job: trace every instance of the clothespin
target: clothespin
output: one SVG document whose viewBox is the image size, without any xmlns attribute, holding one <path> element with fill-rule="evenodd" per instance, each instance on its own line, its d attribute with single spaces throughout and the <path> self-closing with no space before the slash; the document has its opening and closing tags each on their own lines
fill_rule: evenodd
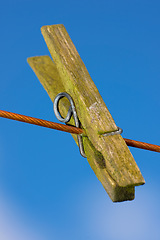
<svg viewBox="0 0 160 240">
<path fill-rule="evenodd" d="M 117 127 L 111 115 L 98 91 L 87 70 L 75 47 L 64 26 L 62 25 L 52 25 L 50 26 L 43 26 L 41 30 L 53 60 L 53 62 L 49 56 L 34 57 L 28 58 L 28 62 L 37 76 L 53 102 L 58 93 L 64 92 L 68 93 L 72 98 L 74 102 L 81 127 L 84 129 L 86 134 L 82 136 L 82 140 L 85 154 L 90 165 L 97 177 L 100 181 L 113 202 L 119 202 L 127 200 L 133 200 L 135 193 L 135 187 L 145 183 L 144 179 L 131 153 L 124 140 L 120 134 L 114 135 L 107 135 L 106 133 L 117 131 Z M 69 108 L 70 104 L 67 99 L 63 98 L 59 103 L 59 108 L 61 115 L 65 118 Z M 72 117 L 68 124 L 74 125 L 74 121 Z M 77 143 L 77 136 L 72 134 L 73 137 Z"/>
</svg>

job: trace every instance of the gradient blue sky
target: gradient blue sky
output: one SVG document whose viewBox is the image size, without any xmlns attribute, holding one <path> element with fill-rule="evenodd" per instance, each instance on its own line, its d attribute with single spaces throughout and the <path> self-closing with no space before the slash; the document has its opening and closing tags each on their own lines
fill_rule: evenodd
<svg viewBox="0 0 160 240">
<path fill-rule="evenodd" d="M 86 1 L 22 0 L 0 1 L 0 109 L 19 113 L 53 121 L 57 121 L 54 115 L 52 103 L 45 91 L 28 65 L 26 59 L 31 56 L 48 55 L 49 53 L 40 31 L 41 25 L 64 24 L 112 115 L 117 125 L 124 129 L 123 137 L 156 144 L 160 144 L 160 131 L 159 127 L 160 107 L 160 20 L 160 2 L 143 0 L 125 1 L 112 0 Z M 73 239 L 80 240 L 129 240 L 148 240 L 152 239 L 159 240 L 160 236 L 160 193 L 159 189 L 160 177 L 160 154 L 137 149 L 130 149 L 146 181 L 144 186 L 136 188 L 136 197 L 135 201 L 113 204 L 91 169 L 87 161 L 80 156 L 78 148 L 70 135 L 65 133 L 4 119 L 0 119 L 0 239 L 5 240 L 69 240 Z"/>
</svg>

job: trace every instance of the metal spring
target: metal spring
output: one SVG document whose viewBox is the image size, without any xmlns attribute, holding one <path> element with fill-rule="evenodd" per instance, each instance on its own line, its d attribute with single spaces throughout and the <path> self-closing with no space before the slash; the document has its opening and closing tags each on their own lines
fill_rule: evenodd
<svg viewBox="0 0 160 240">
<path fill-rule="evenodd" d="M 73 100 L 69 94 L 65 92 L 61 92 L 63 93 L 59 93 L 55 98 L 53 105 L 53 107 L 55 115 L 59 121 L 66 123 L 70 121 L 72 114 L 75 122 L 75 126 L 79 128 L 80 126 L 80 125 L 77 114 L 75 106 Z M 67 114 L 66 118 L 63 118 L 60 113 L 59 111 L 59 107 L 58 107 L 60 99 L 64 98 L 62 97 L 66 97 L 69 100 L 70 104 L 71 104 Z M 78 142 L 80 153 L 85 159 L 86 157 L 84 150 L 83 144 L 82 137 L 81 135 L 77 135 Z"/>
</svg>

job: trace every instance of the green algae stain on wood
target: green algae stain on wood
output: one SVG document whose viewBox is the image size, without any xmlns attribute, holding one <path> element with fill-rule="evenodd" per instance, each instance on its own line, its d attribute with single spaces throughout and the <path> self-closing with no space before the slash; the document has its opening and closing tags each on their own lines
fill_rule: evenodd
<svg viewBox="0 0 160 240">
<path fill-rule="evenodd" d="M 99 133 L 115 130 L 117 129 L 116 125 L 104 102 L 90 76 L 66 30 L 63 25 L 54 25 L 52 26 L 46 26 L 42 27 L 42 33 L 55 63 L 50 58 L 46 56 L 29 58 L 28 61 L 33 70 L 48 93 L 52 101 L 54 101 L 55 96 L 59 93 L 64 91 L 70 94 L 75 103 L 78 116 L 82 126 L 85 130 L 88 136 L 83 138 L 84 147 L 88 162 L 98 178 L 113 201 L 122 201 L 134 199 L 134 186 L 144 184 L 144 180 L 134 159 L 122 137 L 119 135 L 104 137 Z M 66 115 L 70 104 L 64 99 L 60 106 L 60 111 L 64 117 Z M 73 133 L 72 135 L 77 143 L 77 138 Z M 73 118 L 69 124 L 75 125 L 74 124 Z"/>
<path fill-rule="evenodd" d="M 83 140 L 85 151 L 87 155 L 87 159 L 91 167 L 99 180 L 102 184 L 105 189 L 108 193 L 110 197 L 114 202 L 134 199 L 134 187 L 131 188 L 131 193 L 128 192 L 128 188 L 124 188 L 118 187 L 114 180 L 110 177 L 106 169 L 106 168 L 102 154 L 95 149 L 93 145 L 88 138 L 89 137 L 85 137 Z M 41 56 L 39 57 L 34 57 L 28 58 L 28 62 L 31 67 L 39 79 L 41 83 L 47 92 L 53 103 L 54 99 L 59 92 L 61 92 L 65 91 L 55 65 L 49 56 Z M 60 101 L 60 110 L 61 114 L 65 117 L 68 111 L 69 106 L 67 100 L 66 102 L 64 98 L 64 102 Z M 72 134 L 73 137 L 77 144 L 78 144 L 77 140 L 77 136 L 74 134 Z M 74 121 L 72 118 L 69 124 L 74 125 Z"/>
</svg>

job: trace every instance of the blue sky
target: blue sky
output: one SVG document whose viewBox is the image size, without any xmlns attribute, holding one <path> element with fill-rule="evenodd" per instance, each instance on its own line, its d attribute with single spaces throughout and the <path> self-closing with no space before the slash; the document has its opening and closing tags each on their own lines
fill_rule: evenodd
<svg viewBox="0 0 160 240">
<path fill-rule="evenodd" d="M 160 132 L 159 126 L 160 108 L 159 92 L 160 84 L 160 70 L 159 66 L 160 58 L 160 5 L 159 1 L 117 1 L 102 0 L 96 1 L 75 1 L 67 0 L 51 1 L 17 0 L 9 1 L 0 1 L 0 26 L 1 30 L 0 47 L 0 109 L 49 120 L 56 121 L 53 111 L 53 104 L 27 63 L 27 57 L 43 55 L 50 55 L 40 31 L 41 26 L 61 23 L 65 25 L 92 78 L 100 92 L 117 125 L 124 130 L 123 137 L 156 144 L 160 144 L 159 136 Z M 146 185 L 136 188 L 136 196 L 135 201 L 113 204 L 91 169 L 87 161 L 80 156 L 78 148 L 70 135 L 65 133 L 4 119 L 0 119 L 0 239 L 5 240 L 50 240 L 54 239 L 59 240 L 83 239 L 102 240 L 151 239 L 158 240 L 160 235 L 160 208 L 159 201 L 160 195 L 159 188 L 160 176 L 159 172 L 160 166 L 160 157 L 159 153 L 130 148 L 133 155 L 146 181 Z"/>
</svg>

